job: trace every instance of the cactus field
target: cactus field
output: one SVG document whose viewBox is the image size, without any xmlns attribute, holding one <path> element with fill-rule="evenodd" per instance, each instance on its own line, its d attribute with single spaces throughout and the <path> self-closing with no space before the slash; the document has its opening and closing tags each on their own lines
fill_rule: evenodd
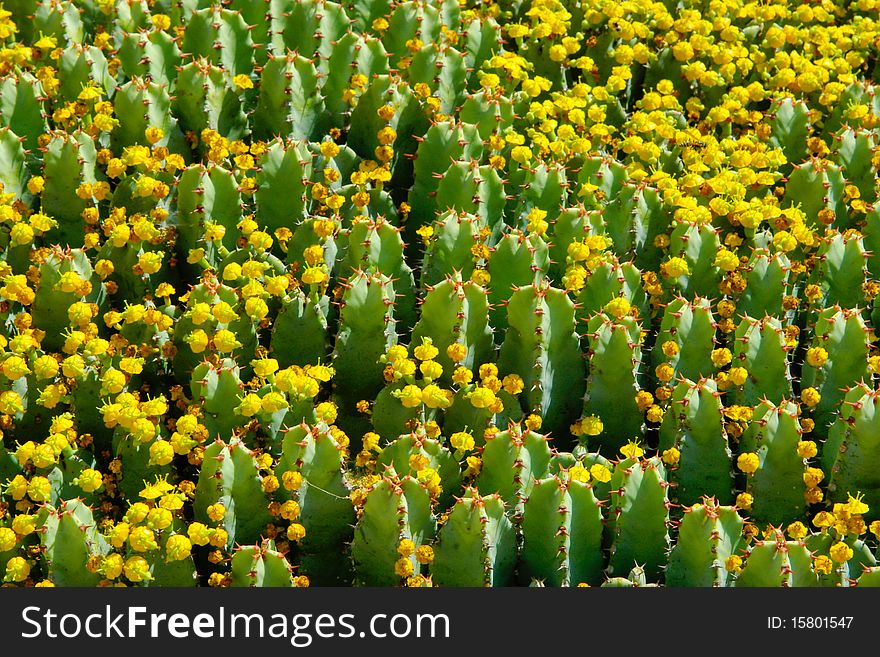
<svg viewBox="0 0 880 657">
<path fill-rule="evenodd" d="M 0 579 L 4 586 L 279 587 L 334 586 L 880 587 L 880 95 L 880 0 L 0 0 Z"/>
</svg>

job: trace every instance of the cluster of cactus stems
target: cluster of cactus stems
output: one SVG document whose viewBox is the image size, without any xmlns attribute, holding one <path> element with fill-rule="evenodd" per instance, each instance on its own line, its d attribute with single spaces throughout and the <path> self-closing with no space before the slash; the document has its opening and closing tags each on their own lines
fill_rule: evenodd
<svg viewBox="0 0 880 657">
<path fill-rule="evenodd" d="M 880 0 L 665 2 L 601 0 L 0 0 L 0 581 L 9 586 L 799 586 L 880 586 L 880 391 L 880 206 L 877 202 L 880 162 Z"/>
</svg>

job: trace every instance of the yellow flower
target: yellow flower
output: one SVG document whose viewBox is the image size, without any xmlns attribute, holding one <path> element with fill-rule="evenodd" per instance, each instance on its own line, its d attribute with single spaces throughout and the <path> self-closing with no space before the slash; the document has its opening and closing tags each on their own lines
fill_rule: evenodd
<svg viewBox="0 0 880 657">
<path fill-rule="evenodd" d="M 571 481 L 575 481 L 583 483 L 589 483 L 591 476 L 589 471 L 581 465 L 575 465 L 568 470 L 568 475 Z"/>
<path fill-rule="evenodd" d="M 751 474 L 755 472 L 760 465 L 760 460 L 758 454 L 752 452 L 740 454 L 737 460 L 737 467 L 743 472 L 747 474 Z"/>
<path fill-rule="evenodd" d="M 716 256 L 714 264 L 723 270 L 729 272 L 735 270 L 739 264 L 739 260 L 736 254 L 724 248 L 719 250 Z"/>
<path fill-rule="evenodd" d="M 164 14 L 156 13 L 151 16 L 151 21 L 153 25 L 157 30 L 162 31 L 169 29 L 171 22 L 170 17 Z"/>
<path fill-rule="evenodd" d="M 473 435 L 468 432 L 455 432 L 450 438 L 451 445 L 457 450 L 464 452 L 470 451 L 474 449 L 475 443 Z"/>
<path fill-rule="evenodd" d="M 449 395 L 441 388 L 434 384 L 427 384 L 421 392 L 422 402 L 429 408 L 447 408 L 451 403 L 451 392 Z"/>
<path fill-rule="evenodd" d="M 421 345 L 417 346 L 413 351 L 415 357 L 420 360 L 432 360 L 439 354 L 439 350 L 433 345 L 433 340 L 429 337 L 423 337 Z"/>
<path fill-rule="evenodd" d="M 667 363 L 662 363 L 655 368 L 655 373 L 658 379 L 662 382 L 667 382 L 671 380 L 674 375 L 674 368 Z"/>
<path fill-rule="evenodd" d="M 620 451 L 623 455 L 629 459 L 636 459 L 644 455 L 644 451 L 639 445 L 638 441 L 629 441 L 626 445 L 621 448 Z"/>
<path fill-rule="evenodd" d="M 148 127 L 145 131 L 145 136 L 148 142 L 153 145 L 162 140 L 164 136 L 164 132 L 161 128 L 155 127 Z"/>
<path fill-rule="evenodd" d="M 311 285 L 312 284 L 319 284 L 329 280 L 329 276 L 323 268 L 317 267 L 308 267 L 303 273 L 301 278 L 302 278 L 303 283 Z"/>
<path fill-rule="evenodd" d="M 239 90 L 243 90 L 252 89 L 254 86 L 252 80 L 245 74 L 239 74 L 233 77 L 233 81 L 235 85 Z"/>
<path fill-rule="evenodd" d="M 171 562 L 184 560 L 190 556 L 192 548 L 192 544 L 188 537 L 180 534 L 174 534 L 168 538 L 165 548 L 166 550 L 166 561 Z"/>
<path fill-rule="evenodd" d="M 818 452 L 816 443 L 813 441 L 806 440 L 808 441 L 799 441 L 797 447 L 798 455 L 802 458 L 808 459 L 816 456 Z"/>
<path fill-rule="evenodd" d="M 583 418 L 580 422 L 580 431 L 581 435 L 594 436 L 600 435 L 604 429 L 603 423 L 599 417 L 594 415 Z"/>
<path fill-rule="evenodd" d="M 414 571 L 414 567 L 410 559 L 406 557 L 402 557 L 395 562 L 394 573 L 400 577 L 408 577 L 412 575 Z"/>
<path fill-rule="evenodd" d="M 728 348 L 720 348 L 712 351 L 711 358 L 713 365 L 720 368 L 728 364 L 732 361 L 732 355 Z"/>
<path fill-rule="evenodd" d="M 853 550 L 845 543 L 841 541 L 831 546 L 829 553 L 831 559 L 837 563 L 842 564 L 850 560 L 853 555 Z"/>
<path fill-rule="evenodd" d="M 752 495 L 744 492 L 737 495 L 736 502 L 737 507 L 743 510 L 750 510 L 754 502 L 754 499 Z"/>
<path fill-rule="evenodd" d="M 467 347 L 460 343 L 452 343 L 447 347 L 446 354 L 452 361 L 457 363 L 462 361 L 467 355 Z"/>
<path fill-rule="evenodd" d="M 81 489 L 87 493 L 92 493 L 99 489 L 103 484 L 103 478 L 100 472 L 91 468 L 87 468 L 80 473 L 78 477 L 74 481 L 75 485 L 78 485 Z"/>
<path fill-rule="evenodd" d="M 206 348 L 209 341 L 208 335 L 201 329 L 197 329 L 184 338 L 184 341 L 188 343 L 191 350 L 195 353 L 202 353 Z"/>
<path fill-rule="evenodd" d="M 287 539 L 296 542 L 300 542 L 306 535 L 306 528 L 302 524 L 296 523 L 292 523 L 287 530 Z"/>
<path fill-rule="evenodd" d="M 814 571 L 818 574 L 830 574 L 833 568 L 833 562 L 827 555 L 819 555 L 814 559 L 813 564 Z"/>
<path fill-rule="evenodd" d="M 426 545 L 422 545 L 417 548 L 415 552 L 416 560 L 421 564 L 431 564 L 434 559 L 434 552 L 431 546 Z"/>
<path fill-rule="evenodd" d="M 3 581 L 10 582 L 23 582 L 29 577 L 31 570 L 30 564 L 23 557 L 15 556 L 8 561 L 6 565 L 5 575 Z"/>
<path fill-rule="evenodd" d="M 855 497 L 848 493 L 848 500 L 845 506 L 849 514 L 854 516 L 863 514 L 869 512 L 869 506 L 862 501 L 865 494 L 858 492 Z"/>
<path fill-rule="evenodd" d="M 470 402 L 475 408 L 484 409 L 491 407 L 496 402 L 496 395 L 488 388 L 479 386 L 469 395 Z"/>
<path fill-rule="evenodd" d="M 748 378 L 748 372 L 745 368 L 741 367 L 733 367 L 728 371 L 729 380 L 735 385 L 739 386 L 744 384 Z"/>
<path fill-rule="evenodd" d="M 126 578 L 133 582 L 139 582 L 152 579 L 149 562 L 144 558 L 137 555 L 126 560 L 123 569 Z"/>
<path fill-rule="evenodd" d="M 661 345 L 661 349 L 664 355 L 670 358 L 674 357 L 679 353 L 680 349 L 678 343 L 672 340 L 667 340 Z"/>
<path fill-rule="evenodd" d="M 801 400 L 810 408 L 817 406 L 821 400 L 821 395 L 814 387 L 809 387 L 801 391 Z"/>
<path fill-rule="evenodd" d="M 240 403 L 236 408 L 236 412 L 245 417 L 251 417 L 261 411 L 262 402 L 261 398 L 256 393 L 247 393 L 242 399 Z"/>
<path fill-rule="evenodd" d="M 402 390 L 392 393 L 399 398 L 404 407 L 411 408 L 418 407 L 422 402 L 422 391 L 418 386 L 410 384 L 405 386 Z"/>
<path fill-rule="evenodd" d="M 742 558 L 737 555 L 730 555 L 725 562 L 725 569 L 729 572 L 733 573 L 737 573 L 741 570 L 742 564 Z"/>
<path fill-rule="evenodd" d="M 803 481 L 808 488 L 816 488 L 824 478 L 824 473 L 820 468 L 807 468 L 803 475 Z"/>
<path fill-rule="evenodd" d="M 441 365 L 435 361 L 431 360 L 426 360 L 420 364 L 419 369 L 426 381 L 430 381 L 438 378 L 442 375 L 443 369 Z"/>
<path fill-rule="evenodd" d="M 808 364 L 814 367 L 821 367 L 827 362 L 828 354 L 824 348 L 818 347 L 813 347 L 808 350 L 806 356 L 806 360 Z"/>
<path fill-rule="evenodd" d="M 807 535 L 808 531 L 807 527 L 800 521 L 796 521 L 788 525 L 787 532 L 792 539 L 797 540 L 801 540 Z"/>
<path fill-rule="evenodd" d="M 690 273 L 690 270 L 687 261 L 679 257 L 672 257 L 660 267 L 666 277 L 674 279 Z"/>
<path fill-rule="evenodd" d="M 504 377 L 502 384 L 506 392 L 512 395 L 516 395 L 523 391 L 524 383 L 520 375 L 512 374 Z"/>
<path fill-rule="evenodd" d="M 470 369 L 463 366 L 459 366 L 454 370 L 452 377 L 453 382 L 462 386 L 469 384 L 473 378 L 473 374 Z"/>
<path fill-rule="evenodd" d="M 17 544 L 18 540 L 16 533 L 12 529 L 5 527 L 0 527 L 0 553 L 11 551 Z"/>
<path fill-rule="evenodd" d="M 295 471 L 287 471 L 283 473 L 281 480 L 282 484 L 286 490 L 291 491 L 299 490 L 303 481 L 302 473 Z"/>
<path fill-rule="evenodd" d="M 158 548 L 153 531 L 149 528 L 145 526 L 138 526 L 131 529 L 128 539 L 132 549 L 138 552 L 144 552 Z"/>
<path fill-rule="evenodd" d="M 661 456 L 661 460 L 668 465 L 673 466 L 678 464 L 680 460 L 680 450 L 672 446 L 671 448 L 664 450 Z"/>
<path fill-rule="evenodd" d="M 173 460 L 174 454 L 174 450 L 171 444 L 165 440 L 157 440 L 150 445 L 149 452 L 149 464 L 163 466 L 169 464 Z"/>
<path fill-rule="evenodd" d="M 620 319 L 628 315 L 631 311 L 631 304 L 624 296 L 618 296 L 607 303 L 604 307 L 604 311 L 609 315 Z"/>
<path fill-rule="evenodd" d="M 604 483 L 611 481 L 611 471 L 604 465 L 600 463 L 596 463 L 590 467 L 590 474 L 595 480 Z"/>
<path fill-rule="evenodd" d="M 226 329 L 222 329 L 215 334 L 214 339 L 214 344 L 217 350 L 222 353 L 230 352 L 237 348 L 241 347 L 242 345 L 236 338 L 235 334 Z"/>
<path fill-rule="evenodd" d="M 773 244 L 779 249 L 784 252 L 789 252 L 793 250 L 797 247 L 797 238 L 789 232 L 785 230 L 780 230 L 773 236 Z"/>
</svg>

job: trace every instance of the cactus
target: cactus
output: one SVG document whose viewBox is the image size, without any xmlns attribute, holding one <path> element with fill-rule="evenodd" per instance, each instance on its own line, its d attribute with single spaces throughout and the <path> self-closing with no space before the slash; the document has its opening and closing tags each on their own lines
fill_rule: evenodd
<svg viewBox="0 0 880 657">
<path fill-rule="evenodd" d="M 291 567 L 284 556 L 275 550 L 271 541 L 264 541 L 261 545 L 245 546 L 238 549 L 233 556 L 231 564 L 232 585 L 240 587 L 293 587 Z"/>
<path fill-rule="evenodd" d="M 58 225 L 57 232 L 50 232 L 49 235 L 74 247 L 83 245 L 84 220 L 81 214 L 89 205 L 77 195 L 77 189 L 82 184 L 91 184 L 96 182 L 96 152 L 93 140 L 81 131 L 73 133 L 54 133 L 46 147 L 43 174 L 45 181 L 41 199 L 41 210 L 55 220 Z"/>
<path fill-rule="evenodd" d="M 757 522 L 778 524 L 792 522 L 803 516 L 806 509 L 804 494 L 804 461 L 799 443 L 802 439 L 797 407 L 791 401 L 775 405 L 765 401 L 756 406 L 752 414 L 752 421 L 739 442 L 740 453 L 756 453 L 760 461 L 758 469 L 748 477 L 746 492 L 754 499 L 748 513 Z"/>
<path fill-rule="evenodd" d="M 416 308 L 415 284 L 412 271 L 404 259 L 404 245 L 399 235 L 400 229 L 381 219 L 377 221 L 359 221 L 352 226 L 348 233 L 344 259 L 341 265 L 340 274 L 344 279 L 358 271 L 368 272 L 373 271 L 380 272 L 390 277 L 396 300 L 394 312 L 398 332 L 405 335 L 411 331 L 416 319 Z"/>
<path fill-rule="evenodd" d="M 9 128 L 16 135 L 24 140 L 23 145 L 27 150 L 31 151 L 38 148 L 40 135 L 47 132 L 47 124 L 41 100 L 42 90 L 39 81 L 30 74 L 24 73 L 19 76 L 3 78 L 0 82 L 0 125 Z"/>
<path fill-rule="evenodd" d="M 747 266 L 748 273 L 746 286 L 736 302 L 736 316 L 743 315 L 762 319 L 765 315 L 780 317 L 783 313 L 783 302 L 790 278 L 790 261 L 783 252 L 771 254 L 765 249 L 754 249 Z"/>
<path fill-rule="evenodd" d="M 787 161 L 794 164 L 800 164 L 808 155 L 807 138 L 811 127 L 809 107 L 804 101 L 787 97 L 771 101 L 772 107 L 772 112 L 769 116 L 770 120 L 770 135 L 769 144 L 775 148 L 779 148 L 784 154 Z"/>
<path fill-rule="evenodd" d="M 670 554 L 665 581 L 669 587 L 725 587 L 731 585 L 731 576 L 726 567 L 728 558 L 738 555 L 743 546 L 742 530 L 744 522 L 734 507 L 720 505 L 713 499 L 706 498 L 702 503 L 687 507 L 678 530 L 678 539 Z"/>
<path fill-rule="evenodd" d="M 670 467 L 670 481 L 675 482 L 674 496 L 681 505 L 688 506 L 696 504 L 702 496 L 710 496 L 717 499 L 721 505 L 730 505 L 733 500 L 733 484 L 731 474 L 731 454 L 723 424 L 723 411 L 720 399 L 721 395 L 712 379 L 700 379 L 697 383 L 684 378 L 675 388 L 660 428 L 660 451 L 667 455 L 667 450 L 675 450 L 675 465 Z"/>
<path fill-rule="evenodd" d="M 835 501 L 845 502 L 847 494 L 856 491 L 865 494 L 865 503 L 876 509 L 880 503 L 880 487 L 874 474 L 872 455 L 875 449 L 873 444 L 878 434 L 873 428 L 876 391 L 862 383 L 851 388 L 847 393 L 841 406 L 839 416 L 831 427 L 827 441 L 823 447 L 822 458 L 823 469 L 829 475 L 828 490 L 830 498 Z"/>
<path fill-rule="evenodd" d="M 279 135 L 283 138 L 318 140 L 326 129 L 326 115 L 323 108 L 323 102 L 318 89 L 318 74 L 312 62 L 299 55 L 280 55 L 270 57 L 262 72 L 259 98 L 252 122 L 255 138 L 266 139 Z"/>
<path fill-rule="evenodd" d="M 301 288 L 297 288 L 287 295 L 274 323 L 270 347 L 272 355 L 277 359 L 282 367 L 293 365 L 303 366 L 328 358 L 328 337 L 329 333 L 328 320 L 330 309 L 330 302 L 328 296 L 306 295 Z"/>
<path fill-rule="evenodd" d="M 111 140 L 115 150 L 121 151 L 125 147 L 148 144 L 146 134 L 147 128 L 157 128 L 163 132 L 163 145 L 167 145 L 172 152 L 184 153 L 186 150 L 177 120 L 171 112 L 172 102 L 167 87 L 141 78 L 134 78 L 122 85 L 113 97 L 114 113 L 118 120 L 118 124 L 111 134 Z"/>
<path fill-rule="evenodd" d="M 812 159 L 802 164 L 795 164 L 785 188 L 785 202 L 798 206 L 808 219 L 811 228 L 821 228 L 823 224 L 840 229 L 848 228 L 848 213 L 844 198 L 845 179 L 838 165 L 829 162 Z"/>
<path fill-rule="evenodd" d="M 321 87 L 325 105 L 331 127 L 342 128 L 348 124 L 349 106 L 346 102 L 343 95 L 349 86 L 353 75 L 362 75 L 370 79 L 376 76 L 388 76 L 388 55 L 380 41 L 367 35 L 359 34 L 349 31 L 337 38 L 328 53 L 321 53 L 322 57 L 317 65 L 319 73 L 325 75 Z M 324 32 L 323 37 L 329 36 Z"/>
<path fill-rule="evenodd" d="M 243 110 L 240 96 L 235 92 L 230 75 L 221 68 L 213 65 L 206 60 L 197 59 L 181 68 L 177 75 L 176 83 L 177 87 L 173 104 L 175 112 L 179 117 L 181 129 L 199 134 L 208 129 L 217 131 L 231 139 L 241 138 L 245 133 L 247 120 Z"/>
<path fill-rule="evenodd" d="M 200 402 L 205 412 L 205 424 L 211 437 L 223 439 L 233 434 L 237 428 L 245 423 L 245 418 L 236 411 L 243 386 L 239 376 L 240 370 L 233 359 L 225 359 L 215 366 L 209 363 L 202 363 L 193 370 L 190 388 L 192 397 Z"/>
<path fill-rule="evenodd" d="M 192 58 L 205 57 L 213 64 L 220 66 L 233 75 L 250 73 L 252 68 L 253 44 L 249 34 L 249 28 L 240 13 L 212 6 L 195 11 L 187 20 L 181 45 L 181 51 L 184 57 L 188 56 Z"/>
<path fill-rule="evenodd" d="M 641 339 L 639 323 L 630 317 L 610 318 L 603 314 L 599 314 L 589 321 L 589 347 L 590 370 L 588 374 L 583 412 L 585 417 L 597 417 L 604 428 L 597 440 L 603 448 L 613 453 L 628 441 L 638 437 L 642 434 L 643 414 L 639 409 L 635 397 L 639 390 L 639 366 L 641 359 Z"/>
<path fill-rule="evenodd" d="M 332 357 L 332 361 L 337 373 L 334 382 L 334 394 L 341 411 L 340 424 L 350 435 L 361 435 L 368 429 L 354 430 L 363 425 L 357 416 L 356 405 L 360 400 L 373 398 L 381 388 L 383 367 L 379 360 L 389 346 L 396 342 L 394 303 L 394 291 L 390 279 L 382 273 L 370 274 L 358 271 L 345 285 L 340 311 L 339 328 Z"/>
<path fill-rule="evenodd" d="M 655 347 L 652 351 L 652 363 L 655 368 L 665 363 L 673 368 L 673 378 L 683 377 L 695 381 L 711 375 L 713 370 L 712 355 L 714 344 L 715 327 L 710 303 L 707 299 L 697 298 L 692 303 L 681 297 L 670 302 L 665 308 Z"/>
<path fill-rule="evenodd" d="M 751 406 L 766 398 L 778 404 L 785 398 L 791 396 L 791 386 L 787 353 L 788 349 L 781 323 L 773 317 L 765 316 L 764 320 L 755 320 L 750 317 L 745 317 L 737 329 L 735 335 L 732 366 L 744 369 L 746 373 L 746 380 L 734 392 L 734 396 L 738 403 Z"/>
<path fill-rule="evenodd" d="M 311 175 L 311 156 L 300 142 L 277 139 L 270 143 L 259 160 L 259 168 L 256 177 L 257 190 L 255 194 L 257 220 L 271 232 L 283 227 L 294 228 L 304 217 L 306 206 L 305 194 L 306 190 L 306 181 Z"/>
<path fill-rule="evenodd" d="M 91 509 L 78 500 L 73 499 L 63 503 L 58 507 L 45 510 L 45 521 L 40 530 L 40 537 L 48 570 L 48 577 L 56 586 L 95 586 L 101 577 L 85 567 L 91 556 L 102 556 L 111 548 L 97 530 Z"/>
<path fill-rule="evenodd" d="M 430 495 L 426 488 L 415 479 L 408 476 L 399 479 L 392 470 L 368 493 L 357 523 L 351 549 L 356 582 L 365 585 L 377 586 L 398 584 L 407 573 L 412 573 L 416 565 L 415 550 L 432 539 L 436 531 L 436 521 L 432 513 Z M 412 541 L 413 553 L 404 556 L 398 551 L 402 541 Z M 397 565 L 397 561 L 405 561 L 409 566 Z"/>
<path fill-rule="evenodd" d="M 867 358 L 868 352 L 867 329 L 861 315 L 855 311 L 832 306 L 821 310 L 816 321 L 811 348 L 822 348 L 827 356 L 820 353 L 812 365 L 809 361 L 804 363 L 801 378 L 801 389 L 813 388 L 820 397 L 813 411 L 816 427 L 816 435 L 821 438 L 825 437 L 848 387 L 865 379 L 868 374 Z"/>
<path fill-rule="evenodd" d="M 96 47 L 74 43 L 64 50 L 59 61 L 59 79 L 61 83 L 59 90 L 59 96 L 68 102 L 75 101 L 84 88 L 93 84 L 99 89 L 112 94 L 115 83 L 108 70 L 108 63 L 102 51 Z"/>
<path fill-rule="evenodd" d="M 543 428 L 557 436 L 565 435 L 571 423 L 577 418 L 584 389 L 583 385 L 584 371 L 579 349 L 578 337 L 575 331 L 574 306 L 562 290 L 533 286 L 516 289 L 511 295 L 507 305 L 509 326 L 499 356 L 499 376 L 518 375 L 524 383 L 522 399 L 524 412 L 539 414 L 543 419 Z"/>
<path fill-rule="evenodd" d="M 637 457 L 622 460 L 616 464 L 611 481 L 611 495 L 609 515 L 613 536 L 609 566 L 609 571 L 614 577 L 629 572 L 636 564 L 643 568 L 648 579 L 659 578 L 661 568 L 665 562 L 670 540 L 668 532 L 669 514 L 666 473 L 662 462 L 657 458 L 644 459 Z"/>
<path fill-rule="evenodd" d="M 130 32 L 123 32 L 117 51 L 117 56 L 120 61 L 120 68 L 127 78 L 144 78 L 148 77 L 160 84 L 172 85 L 176 76 L 176 67 L 180 62 L 181 54 L 177 43 L 171 35 L 164 31 L 154 30 L 146 33 Z"/>
<path fill-rule="evenodd" d="M 257 542 L 270 518 L 267 510 L 268 502 L 253 454 L 241 441 L 233 438 L 229 442 L 215 441 L 205 449 L 204 460 L 196 488 L 193 508 L 196 520 L 206 524 L 210 523 L 208 507 L 218 503 L 223 504 L 226 509 L 223 525 L 229 536 L 228 546 Z"/>
<path fill-rule="evenodd" d="M 493 284 L 489 287 L 490 321 L 499 336 L 504 335 L 509 325 L 509 304 L 515 293 L 516 288 L 533 285 L 540 283 L 547 268 L 548 260 L 548 247 L 539 235 L 527 235 L 518 231 L 513 231 L 503 236 L 492 250 L 488 260 L 488 270 Z"/>
<path fill-rule="evenodd" d="M 240 216 L 241 199 L 236 182 L 231 172 L 221 167 L 194 165 L 184 170 L 177 182 L 178 235 L 175 243 L 181 264 L 187 261 L 189 253 L 194 249 L 205 248 L 205 260 L 216 268 L 228 252 L 235 249 L 235 226 Z M 225 233 L 221 239 L 209 241 L 203 238 L 209 226 L 221 226 Z"/>
<path fill-rule="evenodd" d="M 301 424 L 291 428 L 284 434 L 281 457 L 275 471 L 282 484 L 279 493 L 280 498 L 295 500 L 301 512 L 296 520 L 305 528 L 305 537 L 299 541 L 300 568 L 317 583 L 347 581 L 350 577 L 349 563 L 342 556 L 341 546 L 351 539 L 355 513 L 348 496 L 349 488 L 344 479 L 344 450 L 327 426 Z M 337 552 L 339 559 L 327 559 L 328 554 Z"/>
<path fill-rule="evenodd" d="M 421 274 L 420 284 L 424 288 L 438 284 L 447 277 L 453 277 L 458 273 L 463 280 L 472 277 L 475 265 L 472 251 L 480 241 L 480 231 L 484 224 L 478 218 L 468 215 L 461 215 L 454 212 L 444 212 L 435 222 L 433 228 L 434 238 L 427 244 Z"/>
<path fill-rule="evenodd" d="M 553 586 L 571 586 L 583 583 L 594 585 L 601 582 L 604 557 L 602 546 L 603 518 L 600 504 L 591 485 L 573 478 L 566 480 L 556 477 L 537 480 L 523 506 L 522 532 L 523 542 L 519 572 L 521 580 L 535 579 Z"/>
<path fill-rule="evenodd" d="M 647 316 L 648 300 L 642 285 L 640 271 L 631 263 L 621 263 L 613 256 L 609 261 L 603 262 L 590 272 L 577 297 L 578 305 L 577 312 L 579 331 L 585 334 L 589 329 L 589 322 L 594 315 L 602 311 L 608 302 L 616 298 L 623 297 L 643 317 Z"/>
<path fill-rule="evenodd" d="M 492 331 L 488 323 L 488 309 L 487 296 L 483 288 L 471 281 L 463 282 L 460 276 L 454 276 L 438 283 L 427 290 L 420 311 L 419 320 L 413 329 L 412 342 L 416 344 L 429 337 L 439 351 L 435 359 L 443 368 L 442 382 L 450 383 L 456 364 L 472 369 L 489 360 L 493 349 Z M 452 344 L 461 344 L 465 349 L 465 356 L 454 363 L 447 352 Z"/>
<path fill-rule="evenodd" d="M 453 492 L 459 489 L 461 478 L 461 469 L 452 452 L 437 440 L 429 437 L 423 432 L 416 431 L 400 437 L 383 448 L 377 460 L 378 465 L 390 468 L 397 472 L 404 472 L 417 477 L 421 471 L 430 468 L 440 476 L 440 490 L 439 503 L 444 506 L 450 506 L 453 500 Z M 413 456 L 426 458 L 426 463 L 420 459 L 413 461 Z"/>
<path fill-rule="evenodd" d="M 592 3 L 539 0 L 504 3 L 408 0 L 5 0 L 0 15 L 0 571 L 4 585 L 189 586 L 338 585 L 851 586 L 875 584 L 880 496 L 873 460 L 875 376 L 880 374 L 879 68 L 872 0 L 817 6 L 732 10 L 729 3 Z"/>
<path fill-rule="evenodd" d="M 504 184 L 497 171 L 486 165 L 480 166 L 478 160 L 454 162 L 443 174 L 436 191 L 438 202 L 438 209 L 442 212 L 449 210 L 462 214 L 470 214 L 480 217 L 487 225 L 499 219 L 504 207 Z M 499 227 L 493 226 L 493 233 L 497 232 Z"/>
<path fill-rule="evenodd" d="M 438 540 L 431 569 L 432 581 L 441 586 L 504 586 L 511 583 L 516 563 L 515 531 L 504 511 L 504 505 L 499 495 L 482 496 L 471 490 L 471 496 L 460 499 L 452 508 L 447 519 L 438 532 Z"/>
<path fill-rule="evenodd" d="M 433 174 L 440 173 L 447 167 L 438 170 L 439 163 L 460 160 L 480 159 L 482 152 L 482 145 L 475 127 L 465 124 L 447 123 L 432 124 L 419 144 L 415 159 L 414 172 L 415 182 L 408 196 L 409 205 L 413 208 L 408 219 L 405 241 L 411 244 L 416 238 L 416 230 L 433 220 L 435 213 L 441 209 L 436 194 L 439 184 Z"/>
<path fill-rule="evenodd" d="M 59 351 L 64 343 L 64 334 L 70 322 L 67 309 L 74 303 L 90 297 L 97 287 L 93 283 L 93 273 L 91 263 L 87 255 L 80 249 L 67 250 L 55 249 L 43 263 L 40 268 L 39 282 L 33 302 L 33 312 L 34 325 L 47 333 L 44 344 L 47 349 Z"/>
<path fill-rule="evenodd" d="M 802 541 L 785 541 L 780 532 L 776 534 L 776 539 L 757 541 L 747 550 L 742 571 L 736 576 L 735 587 L 818 587 L 818 579 L 813 569 L 810 552 Z"/>
<path fill-rule="evenodd" d="M 511 424 L 507 431 L 500 432 L 487 440 L 483 452 L 483 467 L 476 481 L 476 487 L 482 495 L 498 494 L 508 509 L 522 513 L 522 503 L 529 495 L 535 481 L 546 476 L 550 460 L 550 450 L 547 437 L 528 430 L 523 431 L 518 425 Z"/>
</svg>

